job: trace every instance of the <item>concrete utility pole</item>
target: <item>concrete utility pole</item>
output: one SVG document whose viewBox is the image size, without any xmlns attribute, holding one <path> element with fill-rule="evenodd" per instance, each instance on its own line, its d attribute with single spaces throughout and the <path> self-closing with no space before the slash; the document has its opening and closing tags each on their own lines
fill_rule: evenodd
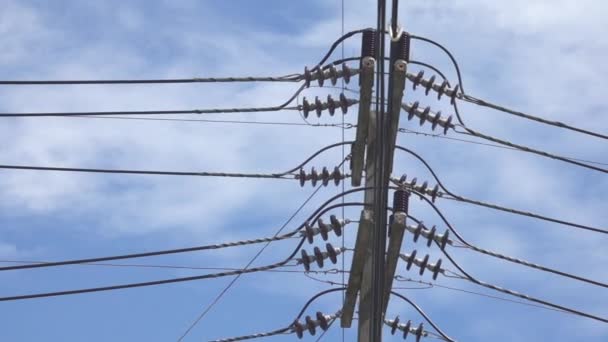
<svg viewBox="0 0 608 342">
<path fill-rule="evenodd" d="M 365 169 L 365 207 L 362 211 L 359 226 L 341 321 L 342 327 L 351 327 L 357 296 L 359 292 L 359 315 L 358 342 L 380 342 L 382 338 L 382 329 L 398 258 L 405 230 L 409 194 L 401 191 L 395 194 L 397 210 L 391 218 L 391 233 L 388 253 L 386 248 L 388 187 L 392 171 L 402 98 L 404 93 L 407 67 L 409 56 L 409 37 L 399 32 L 397 24 L 398 1 L 394 0 L 392 8 L 391 43 L 388 90 L 388 104 L 385 112 L 384 88 L 384 28 L 380 23 L 384 22 L 386 0 L 379 2 L 379 30 L 364 33 L 362 41 L 361 81 L 360 82 L 361 92 L 358 123 L 356 140 L 352 147 L 352 157 L 351 169 L 353 176 L 353 186 L 359 186 L 362 178 L 362 170 Z M 376 66 L 376 111 L 370 111 L 374 68 Z"/>
</svg>

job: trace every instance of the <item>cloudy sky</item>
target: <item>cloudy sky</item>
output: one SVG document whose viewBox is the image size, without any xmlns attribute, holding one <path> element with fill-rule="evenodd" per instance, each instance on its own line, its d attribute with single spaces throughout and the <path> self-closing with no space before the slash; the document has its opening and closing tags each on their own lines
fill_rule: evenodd
<svg viewBox="0 0 608 342">
<path fill-rule="evenodd" d="M 271 76 L 298 73 L 315 64 L 341 32 L 340 1 L 188 1 L 33 1 L 0 0 L 0 79 L 154 78 L 224 76 Z M 2 170 L 0 181 L 0 260 L 56 260 L 191 246 L 272 235 L 314 190 L 291 181 L 184 177 L 105 175 Z M 608 6 L 600 1 L 549 1 L 403 0 L 399 19 L 407 31 L 443 42 L 454 53 L 462 68 L 465 86 L 470 94 L 522 110 L 601 132 L 608 132 L 608 107 L 605 103 L 608 43 L 605 38 Z M 5 118 L 0 126 L 0 164 L 172 170 L 177 171 L 277 172 L 292 168 L 324 145 L 341 141 L 342 129 L 334 127 L 246 125 L 211 123 L 69 118 Z M 1 303 L 0 338 L 4 341 L 135 341 L 176 341 L 230 280 L 226 278 L 156 287 Z M 422 154 L 452 191 L 466 196 L 605 228 L 607 178 L 601 173 L 514 151 L 412 134 L 400 134 L 397 142 Z M 291 97 L 298 84 L 215 84 L 30 87 L 1 86 L 0 112 L 182 109 L 276 105 Z M 421 306 L 445 332 L 460 341 L 607 340 L 607 325 L 563 313 L 437 288 L 398 290 Z M 439 199 L 438 206 L 468 240 L 480 246 L 608 283 L 606 236 Z M 244 275 L 184 340 L 197 341 L 272 330 L 288 325 L 309 297 L 328 286 L 294 272 Z M 458 249 L 451 251 L 458 263 L 477 278 L 607 318 L 608 297 L 605 290 Z M 127 267 L 71 266 L 62 268 L 3 272 L 0 276 L 0 296 L 5 296 L 197 275 L 207 271 Z M 464 104 L 460 109 L 468 125 L 493 135 L 552 152 L 607 163 L 607 142 Z M 207 267 L 243 267 L 260 246 L 129 261 L 137 264 Z M 345 0 L 345 31 L 376 25 L 374 1 Z M 455 72 L 448 59 L 435 48 L 416 42 L 412 48 L 413 58 L 436 65 L 455 83 Z M 303 122 L 296 111 L 274 113 L 213 115 L 213 119 Z M 322 203 L 341 190 L 333 186 L 320 190 L 285 229 L 294 229 Z M 431 175 L 413 158 L 398 152 L 394 172 L 431 180 Z M 255 264 L 262 265 L 282 260 L 295 248 L 295 240 L 274 243 Z M 444 231 L 446 227 L 424 202 L 413 200 L 411 214 Z M 423 318 L 396 297 L 387 315 L 419 323 Z M 308 313 L 338 311 L 342 296 L 332 293 L 315 303 Z M 449 103 L 407 89 L 406 100 L 417 100 L 450 114 Z M 443 255 L 408 236 L 402 252 L 430 253 L 432 261 Z M 332 149 L 309 165 L 335 167 L 342 159 L 341 149 Z M 463 281 L 439 277 L 438 284 L 495 295 Z M 358 56 L 360 40 L 356 36 L 344 46 L 345 57 Z M 400 263 L 398 274 L 429 282 L 430 274 L 419 277 Z M 357 225 L 352 223 L 346 230 L 346 247 L 353 247 Z M 310 88 L 302 96 L 337 94 L 338 90 Z M 343 117 L 326 115 L 310 123 L 338 124 Z M 400 126 L 429 133 L 431 129 L 403 119 Z M 324 338 L 328 341 L 341 340 L 342 332 L 336 325 Z M 357 220 L 359 209 L 348 209 L 345 217 Z M 355 340 L 356 329 L 345 330 L 345 340 Z M 356 106 L 343 119 L 354 124 Z M 345 129 L 346 141 L 353 138 L 355 129 Z M 405 282 L 395 286 L 416 288 L 419 284 Z M 318 277 L 340 282 L 340 275 Z M 340 245 L 342 240 L 332 237 L 331 244 Z M 339 49 L 330 60 L 342 57 Z M 280 335 L 275 341 L 293 340 Z M 356 81 L 346 86 L 356 90 Z"/>
</svg>

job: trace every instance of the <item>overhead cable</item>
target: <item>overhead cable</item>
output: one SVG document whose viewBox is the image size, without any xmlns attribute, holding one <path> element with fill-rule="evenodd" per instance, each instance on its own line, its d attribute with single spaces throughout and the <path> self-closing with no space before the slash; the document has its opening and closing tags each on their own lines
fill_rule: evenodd
<svg viewBox="0 0 608 342">
<path fill-rule="evenodd" d="M 391 290 L 391 294 L 396 296 L 405 301 L 411 306 L 430 324 L 446 341 L 455 342 L 455 340 L 450 337 L 441 330 L 430 318 L 421 308 L 408 298 L 405 296 L 397 292 Z"/>
<path fill-rule="evenodd" d="M 540 304 L 555 308 L 556 309 L 568 312 L 583 317 L 606 323 L 608 323 L 608 318 L 604 318 L 578 310 L 570 308 L 524 294 L 518 292 L 481 281 L 472 276 L 463 269 L 451 256 L 446 249 L 442 249 L 441 251 L 462 274 L 459 278 L 464 279 L 481 286 L 517 297 Z M 439 209 L 429 200 L 425 196 L 421 196 L 434 210 L 446 225 L 454 232 L 455 230 Z M 440 245 L 436 240 L 435 242 L 439 247 Z M 419 195 L 424 195 L 420 193 L 416 193 Z M 417 191 L 411 191 L 415 193 Z"/>
<path fill-rule="evenodd" d="M 453 98 L 452 99 L 451 103 L 455 111 L 458 120 L 460 124 L 449 127 L 459 134 L 472 136 L 487 140 L 512 148 L 522 151 L 538 155 L 552 159 L 557 160 L 608 174 L 608 169 L 597 167 L 586 163 L 577 158 L 571 158 L 540 150 L 501 139 L 485 134 L 470 128 L 463 121 L 458 109 L 457 102 L 453 100 L 456 93 L 453 89 L 452 92 L 447 95 Z M 416 62 L 416 64 L 431 68 L 443 78 L 445 86 L 438 86 L 437 88 L 449 89 L 450 84 L 442 73 L 437 69 L 425 63 Z M 409 76 L 417 79 L 422 74 L 418 74 L 418 76 Z M 459 75 L 460 88 L 462 89 L 461 79 Z M 464 129 L 464 131 L 456 130 L 456 127 Z M 421 126 L 425 121 L 421 117 Z M 430 85 L 432 83 L 427 81 L 426 86 Z M 428 95 L 428 89 L 435 89 L 433 88 L 427 88 L 426 92 Z M 438 97 L 441 97 L 442 92 L 440 92 Z M 412 113 L 410 113 L 409 120 L 412 116 Z M 447 134 L 447 129 L 443 132 Z M 436 124 L 433 124 L 433 130 Z M 415 82 L 413 86 L 417 86 Z M 406 106 L 406 112 L 408 109 Z"/>
<path fill-rule="evenodd" d="M 344 290 L 344 288 L 335 288 L 327 290 L 318 293 L 308 300 L 294 320 L 289 326 L 266 333 L 254 334 L 230 338 L 213 340 L 209 342 L 231 342 L 274 336 L 282 334 L 295 334 L 301 339 L 307 330 L 312 335 L 316 335 L 316 328 L 318 327 L 325 331 L 327 330 L 335 318 L 340 316 L 340 311 L 332 315 L 326 315 L 320 312 L 316 312 L 316 319 L 307 315 L 303 324 L 300 319 L 308 307 L 317 299 L 327 294 Z"/>
<path fill-rule="evenodd" d="M 348 144 L 353 142 L 339 142 L 341 143 L 332 144 L 320 149 L 304 161 L 295 167 L 284 172 L 268 174 L 252 173 L 237 173 L 215 172 L 187 171 L 168 171 L 146 170 L 113 169 L 91 168 L 80 168 L 41 166 L 23 165 L 16 165 L 0 164 L 0 169 L 41 171 L 66 172 L 101 173 L 114 174 L 149 175 L 182 176 L 218 177 L 239 178 L 281 179 L 300 179 L 302 174 L 291 174 L 300 169 L 321 153 L 333 148 Z M 338 182 L 346 177 L 338 169 L 338 173 L 335 172 L 331 174 L 333 180 Z M 317 175 L 317 180 L 324 180 L 324 175 Z"/>
<path fill-rule="evenodd" d="M 430 165 L 420 156 L 411 150 L 401 146 L 396 146 L 396 149 L 406 152 L 413 156 L 423 163 L 437 182 L 439 186 L 444 192 L 453 197 L 443 197 L 446 198 L 481 206 L 514 214 L 530 217 L 537 219 L 560 224 L 576 228 L 595 232 L 604 234 L 608 234 L 608 229 L 599 228 L 554 218 L 526 211 L 514 209 L 480 201 L 470 199 L 456 194 L 447 189 L 447 188 L 441 181 Z"/>
</svg>

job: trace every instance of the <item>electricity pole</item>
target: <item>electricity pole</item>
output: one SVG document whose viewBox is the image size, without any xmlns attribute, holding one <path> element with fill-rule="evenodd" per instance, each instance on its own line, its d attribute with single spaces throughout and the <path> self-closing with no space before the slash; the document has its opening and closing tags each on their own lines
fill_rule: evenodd
<svg viewBox="0 0 608 342">
<path fill-rule="evenodd" d="M 386 0 L 378 0 L 378 27 L 376 31 L 365 32 L 362 40 L 361 93 L 356 141 L 353 145 L 351 170 L 353 174 L 353 186 L 360 186 L 361 174 L 365 168 L 365 207 L 362 212 L 359 227 L 341 322 L 342 328 L 351 326 L 357 294 L 359 292 L 359 317 L 358 342 L 382 342 L 382 329 L 384 325 L 384 317 L 388 304 L 392 282 L 404 233 L 402 228 L 405 223 L 405 213 L 398 214 L 399 221 L 394 225 L 396 233 L 391 235 L 390 248 L 387 254 L 387 206 L 389 191 L 389 182 L 392 171 L 401 104 L 405 86 L 407 62 L 409 58 L 409 38 L 398 30 L 398 0 L 393 0 L 390 31 L 391 44 L 389 70 L 388 90 L 385 95 L 385 46 Z M 370 110 L 374 75 L 369 72 L 370 67 L 375 67 L 375 111 Z M 365 153 L 365 166 L 362 165 Z"/>
</svg>

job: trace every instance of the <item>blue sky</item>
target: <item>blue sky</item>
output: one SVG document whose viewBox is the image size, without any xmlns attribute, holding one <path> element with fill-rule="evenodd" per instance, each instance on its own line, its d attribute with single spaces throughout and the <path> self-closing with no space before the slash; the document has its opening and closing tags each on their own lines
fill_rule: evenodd
<svg viewBox="0 0 608 342">
<path fill-rule="evenodd" d="M 30 1 L 0 0 L 0 79 L 125 78 L 295 74 L 316 63 L 340 33 L 340 1 L 67 1 Z M 0 260 L 55 260 L 180 247 L 272 235 L 313 190 L 288 181 L 41 173 L 3 170 L 0 180 Z M 399 18 L 408 31 L 442 41 L 459 59 L 468 93 L 510 106 L 598 131 L 608 132 L 605 98 L 608 44 L 605 39 L 608 5 L 598 1 L 439 1 L 403 1 Z M 321 147 L 341 140 L 341 130 L 333 127 L 276 127 L 203 123 L 124 121 L 103 119 L 27 118 L 2 121 L 0 128 L 0 163 L 145 169 L 274 172 L 292 168 Z M 134 341 L 175 341 L 202 310 L 231 279 L 227 278 L 166 286 L 0 304 L 0 339 L 4 341 Z M 398 143 L 417 151 L 432 164 L 447 186 L 459 194 L 602 227 L 608 220 L 605 201 L 608 182 L 602 174 L 525 154 L 433 138 L 401 134 Z M 3 87 L 0 91 L 0 112 L 177 109 L 280 104 L 295 91 L 296 85 L 270 84 L 129 86 Z M 607 340 L 608 330 L 605 325 L 568 315 L 437 288 L 400 291 L 415 301 L 451 336 L 461 341 Z M 608 283 L 608 257 L 603 236 L 441 200 L 439 206 L 462 234 L 477 245 Z M 268 273 L 243 276 L 215 308 L 184 340 L 197 341 L 272 330 L 289 324 L 308 298 L 326 286 L 298 274 Z M 452 253 L 464 268 L 480 279 L 606 317 L 607 291 L 456 249 Z M 78 266 L 0 273 L 1 296 L 196 275 L 203 271 Z M 553 152 L 607 163 L 605 142 L 550 128 L 465 104 L 461 110 L 468 124 L 479 130 Z M 242 267 L 260 246 L 139 260 L 133 262 L 208 267 Z M 375 1 L 346 0 L 346 31 L 375 25 Z M 455 74 L 442 52 L 415 42 L 413 57 L 437 65 L 454 81 Z M 395 172 L 430 180 L 430 176 L 415 160 L 398 153 Z M 293 249 L 294 240 L 276 243 L 258 260 L 259 266 L 281 260 Z M 339 189 L 331 187 L 321 190 L 288 227 L 293 228 Z M 230 119 L 301 121 L 296 112 L 229 115 Z M 412 215 L 446 229 L 422 201 L 412 200 Z M 423 318 L 395 298 L 388 315 L 420 322 Z M 449 104 L 407 89 L 406 100 L 418 99 L 450 114 Z M 340 294 L 321 299 L 310 311 L 334 312 L 340 307 Z M 316 168 L 338 165 L 342 153 L 335 149 L 313 161 Z M 414 243 L 409 235 L 402 251 L 415 249 L 439 259 L 440 252 Z M 485 291 L 461 281 L 439 278 L 438 283 L 476 291 Z M 345 56 L 357 56 L 360 45 L 356 38 L 345 45 Z M 310 88 L 304 96 L 335 94 L 335 90 Z M 428 273 L 419 278 L 400 264 L 400 275 L 430 281 Z M 353 246 L 356 224 L 346 230 L 346 246 Z M 326 341 L 339 340 L 342 331 L 336 327 L 325 336 Z M 401 127 L 430 132 L 428 128 L 402 120 Z M 313 123 L 339 123 L 340 117 L 324 116 Z M 358 219 L 358 210 L 346 210 L 346 218 Z M 354 340 L 356 329 L 346 330 L 346 340 Z M 353 123 L 355 107 L 344 119 Z M 347 140 L 354 136 L 354 130 L 346 130 Z M 289 337 L 274 337 L 274 341 L 293 340 Z"/>
</svg>

